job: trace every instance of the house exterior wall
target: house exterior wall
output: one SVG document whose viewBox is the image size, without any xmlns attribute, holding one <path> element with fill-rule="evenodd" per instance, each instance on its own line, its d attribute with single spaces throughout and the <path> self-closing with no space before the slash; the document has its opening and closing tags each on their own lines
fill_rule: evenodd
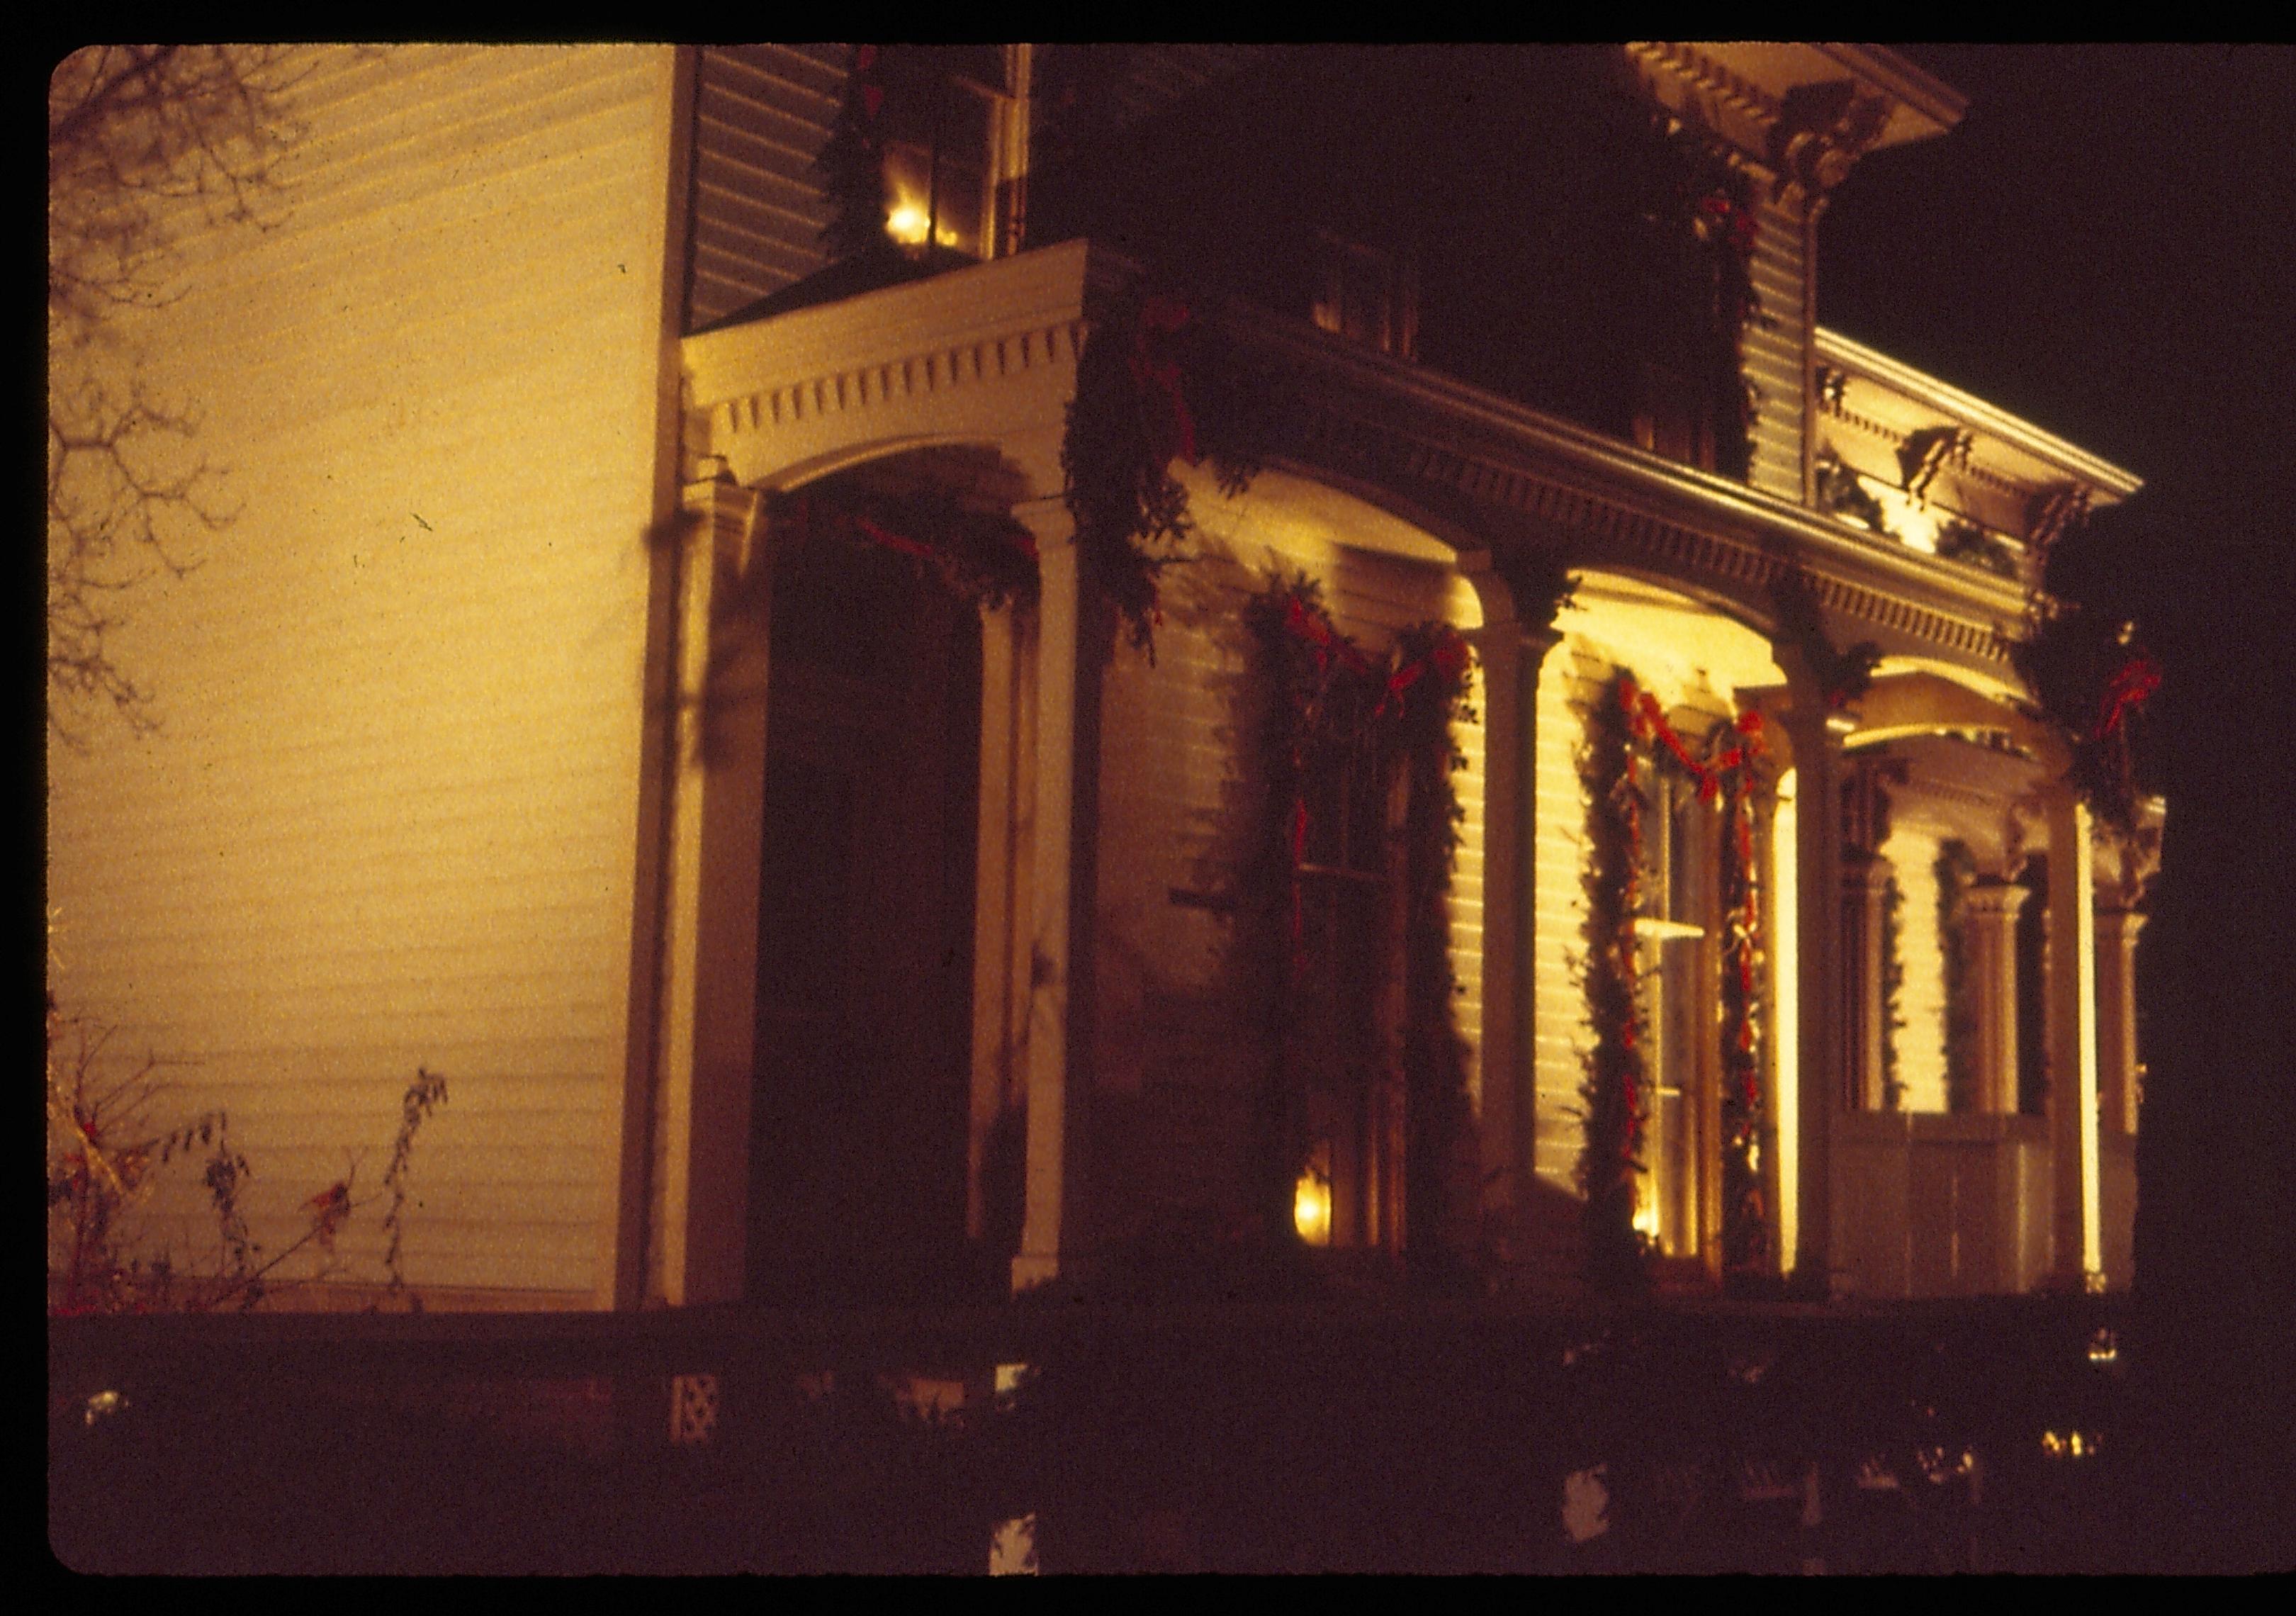
<svg viewBox="0 0 2296 1616">
<path fill-rule="evenodd" d="M 1759 226 L 1749 272 L 1765 318 L 1750 325 L 1742 337 L 1742 370 L 1756 396 L 1754 452 L 1748 480 L 1754 487 L 1792 501 L 1802 501 L 1806 349 L 1812 339 L 1807 281 L 1809 275 L 1802 209 L 1764 194 L 1757 203 Z"/>
<path fill-rule="evenodd" d="M 699 329 L 824 267 L 820 234 L 830 216 L 813 165 L 834 123 L 842 100 L 850 56 L 845 45 L 755 45 L 701 46 L 695 94 L 693 252 L 686 330 Z"/>
<path fill-rule="evenodd" d="M 1193 562 L 1167 572 L 1154 661 L 1119 645 L 1102 684 L 1095 959 L 1095 1223 L 1103 1239 L 1120 1244 L 1168 1220 L 1235 1219 L 1251 1206 L 1251 1104 L 1269 1057 L 1270 1021 L 1252 997 L 1261 943 L 1241 922 L 1234 904 L 1261 833 L 1262 788 L 1253 754 L 1263 701 L 1243 611 L 1279 571 L 1316 580 L 1338 628 L 1377 658 L 1402 628 L 1433 619 L 1472 628 L 1481 618 L 1468 583 L 1447 565 L 1350 546 L 1344 528 L 1328 543 L 1244 517 L 1232 525 L 1213 515 Z M 1468 1045 L 1472 1094 L 1481 993 L 1482 731 L 1480 714 L 1454 734 L 1467 764 L 1454 778 L 1465 816 L 1450 902 L 1456 1028 Z"/>
<path fill-rule="evenodd" d="M 151 381 L 196 410 L 238 513 L 191 574 L 138 592 L 122 659 L 157 670 L 166 729 L 53 753 L 48 808 L 59 995 L 184 1066 L 170 1106 L 226 1105 L 260 1175 L 250 1209 L 275 1247 L 297 1233 L 299 1203 L 364 1149 L 367 1189 L 416 1066 L 447 1073 L 454 1097 L 422 1137 L 406 1271 L 426 1293 L 483 1303 L 721 1300 L 737 1292 L 742 1194 L 726 1119 L 746 1114 L 755 964 L 699 919 L 710 887 L 756 893 L 754 823 L 742 865 L 702 851 L 676 812 L 728 799 L 646 695 L 683 652 L 700 691 L 715 641 L 704 536 L 682 607 L 663 583 L 676 479 L 713 508 L 923 444 L 992 446 L 1019 474 L 1062 636 L 1086 639 L 1059 499 L 1059 436 L 1083 329 L 1083 265 L 1128 274 L 1082 242 L 727 330 L 673 340 L 821 267 L 816 154 L 839 108 L 847 47 L 314 51 L 291 94 L 305 129 L 280 171 L 279 217 L 267 232 L 188 231 L 181 299 L 127 326 Z M 1168 575 L 1155 661 L 1118 647 L 1070 744 L 1069 647 L 1011 646 L 1003 719 L 984 718 L 983 839 L 1009 882 L 981 917 L 974 1125 L 1021 1090 L 1032 1095 L 1029 1173 L 1060 1206 L 1040 1267 L 1128 1238 L 1165 1210 L 1223 1210 L 1248 1198 L 1250 1098 L 1266 1044 L 1231 898 L 1256 835 L 1246 603 L 1278 565 L 1317 578 L 1341 628 L 1376 653 L 1406 623 L 1482 618 L 1447 542 L 1644 570 L 1758 618 L 1773 556 L 1815 559 L 1830 631 L 2004 676 L 1990 636 L 2022 600 L 2009 580 L 1955 577 L 1907 533 L 1864 535 L 1804 504 L 1806 375 L 1821 346 L 1845 377 L 1824 422 L 1868 485 L 1906 476 L 1898 451 L 1947 420 L 1978 431 L 1939 487 L 1982 488 L 2000 537 L 2064 488 L 2121 497 L 2135 480 L 1809 325 L 1807 198 L 1764 193 L 1751 272 L 1769 320 L 1746 333 L 1744 371 L 1761 395 L 1750 488 L 1732 489 L 1421 368 L 1373 359 L 1305 332 L 1258 332 L 1345 405 L 1234 511 L 1195 487 L 1201 554 Z M 1530 1048 L 1534 1211 L 1574 1210 L 1585 1046 L 1583 718 L 1616 668 L 1652 684 L 1693 742 L 1756 685 L 1784 685 L 1759 636 L 1682 595 L 1657 605 L 1567 611 L 1536 683 Z M 1844 1230 L 1836 1255 L 1863 1289 L 2023 1288 L 2046 1267 L 2053 1144 L 2023 1120 L 1871 1116 L 1849 1128 L 1833 1177 L 1908 1209 Z M 1931 838 L 1903 849 L 1908 1106 L 1943 1109 Z M 1485 735 L 1463 726 L 1464 835 L 1450 902 L 1456 1020 L 1480 1095 Z M 1279 478 L 1315 483 L 1319 454 L 1332 482 L 1441 502 L 1406 554 L 1348 525 L 1288 522 Z M 1066 1046 L 1069 874 L 1086 873 L 1082 1049 Z M 1981 1211 L 1987 1247 L 1928 1249 L 1931 1203 Z M 1529 1261 L 1574 1266 L 1576 1216 L 1545 1229 Z M 373 1272 L 380 1242 L 369 1219 L 344 1242 L 345 1273 Z M 186 1236 L 200 1210 L 182 1196 L 159 1209 Z M 693 406 L 681 465 L 676 390 Z M 1704 655 L 1727 621 L 1729 669 Z"/>
<path fill-rule="evenodd" d="M 201 416 L 196 451 L 220 468 L 236 520 L 200 544 L 197 570 L 134 591 L 120 656 L 152 680 L 165 727 L 149 737 L 101 728 L 83 751 L 51 747 L 48 842 L 60 1000 L 119 1026 L 119 1045 L 169 1057 L 168 1112 L 224 1106 L 257 1175 L 245 1208 L 273 1250 L 294 1237 L 301 1202 L 361 1157 L 358 1194 L 375 1189 L 407 1083 L 419 1065 L 447 1075 L 450 1096 L 419 1140 L 404 1265 L 410 1282 L 439 1296 L 587 1301 L 606 1293 L 629 1000 L 650 563 L 660 460 L 675 56 L 668 49 L 398 47 L 312 51 L 287 94 L 302 132 L 278 168 L 269 230 L 187 229 L 180 299 L 129 327 L 147 381 Z M 380 1277 L 373 1210 L 342 1239 L 342 1277 Z M 194 1185 L 171 1207 L 179 1240 L 199 1226 Z"/>
</svg>

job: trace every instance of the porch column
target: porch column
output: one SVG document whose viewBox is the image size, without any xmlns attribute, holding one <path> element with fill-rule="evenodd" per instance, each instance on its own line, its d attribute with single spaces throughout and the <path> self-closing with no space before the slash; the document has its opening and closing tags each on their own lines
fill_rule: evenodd
<svg viewBox="0 0 2296 1616">
<path fill-rule="evenodd" d="M 2092 815 L 2075 793 L 2062 785 L 2052 788 L 2047 797 L 2049 956 L 2047 1005 L 2050 1133 L 2053 1145 L 2054 1277 L 2065 1288 L 2095 1288 L 2102 1284 L 2095 937 Z"/>
<path fill-rule="evenodd" d="M 2136 1033 L 2135 960 L 2137 938 L 2148 916 L 2140 910 L 2106 909 L 2096 912 L 2096 1015 L 2099 1030 L 2099 1079 L 2104 1128 L 2132 1136 L 2138 1128 L 2140 1063 Z"/>
<path fill-rule="evenodd" d="M 1013 1288 L 1023 1290 L 1054 1278 L 1079 1244 L 1086 1085 L 1077 1058 L 1090 1046 L 1078 1027 L 1078 1012 L 1090 1008 L 1070 993 L 1075 984 L 1088 1002 L 1090 889 L 1097 773 L 1099 663 L 1086 635 L 1086 585 L 1071 521 L 1059 499 L 1048 497 L 1015 509 L 1036 537 L 1040 566 L 1035 696 L 1035 792 L 1029 841 L 1029 956 L 1026 1043 L 1025 1202 L 1020 1251 L 1013 1261 Z"/>
<path fill-rule="evenodd" d="M 1961 923 L 1966 965 L 1967 1007 L 1972 1019 L 1971 1055 L 1974 1064 L 1973 1110 L 1985 1114 L 2014 1113 L 2018 1108 L 2017 960 L 2015 934 L 2019 914 L 2031 892 L 2014 882 L 1990 880 L 1974 882 L 1961 892 Z"/>
<path fill-rule="evenodd" d="M 1796 778 L 1795 857 L 1798 1074 L 1797 1241 L 1794 1288 L 1807 1295 L 1829 1297 L 1839 1260 L 1833 1225 L 1832 1145 L 1838 1116 L 1849 1103 L 1840 925 L 1842 914 L 1842 742 L 1854 726 L 1850 718 L 1830 709 L 1798 681 L 1784 723 L 1792 748 Z"/>
<path fill-rule="evenodd" d="M 685 489 L 689 529 L 681 555 L 670 711 L 674 721 L 663 853 L 662 958 L 652 1161 L 630 1163 L 630 1176 L 652 1168 L 648 1293 L 672 1306 L 736 1300 L 745 1289 L 750 1126 L 754 1070 L 759 846 L 765 762 L 770 568 L 761 494 L 729 482 L 701 482 Z"/>
<path fill-rule="evenodd" d="M 1490 620 L 1472 636 L 1483 669 L 1482 702 L 1485 726 L 1485 795 L 1480 1134 L 1484 1182 L 1493 1186 L 1500 1207 L 1528 1208 L 1533 1169 L 1536 1017 L 1534 983 L 1537 685 L 1543 658 L 1561 636 L 1550 628 L 1530 628 L 1512 620 Z"/>
<path fill-rule="evenodd" d="M 1875 1111 L 1888 1109 L 1884 1086 L 1886 1024 L 1884 913 L 1892 868 L 1879 853 L 1855 849 L 1843 854 L 1841 865 L 1841 905 L 1838 933 L 1841 961 L 1843 1103 L 1851 1110 Z"/>
</svg>

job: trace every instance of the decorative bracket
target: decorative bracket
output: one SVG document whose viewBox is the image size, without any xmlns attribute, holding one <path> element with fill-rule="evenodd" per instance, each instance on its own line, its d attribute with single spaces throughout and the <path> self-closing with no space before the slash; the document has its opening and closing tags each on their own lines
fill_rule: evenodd
<svg viewBox="0 0 2296 1616">
<path fill-rule="evenodd" d="M 2036 494 L 2029 503 L 2027 513 L 2028 544 L 2045 559 L 2047 551 L 2058 539 L 2079 528 L 2086 519 L 2091 501 L 2091 490 L 2084 484 L 2068 482 Z"/>
<path fill-rule="evenodd" d="M 1910 498 L 1925 504 L 1929 491 L 1939 472 L 1949 466 L 1960 471 L 1966 468 L 1973 440 L 1972 433 L 1964 428 L 1941 426 L 1912 432 L 1898 451 L 1904 489 Z"/>
<path fill-rule="evenodd" d="M 1846 179 L 1857 160 L 1878 142 L 1890 119 L 1890 103 L 1881 97 L 1861 94 L 1855 82 L 1848 79 L 1797 86 L 1784 94 L 1767 139 L 1769 163 L 1775 175 L 1774 201 L 1789 201 L 1795 191 L 1812 198 L 1824 195 Z"/>
</svg>

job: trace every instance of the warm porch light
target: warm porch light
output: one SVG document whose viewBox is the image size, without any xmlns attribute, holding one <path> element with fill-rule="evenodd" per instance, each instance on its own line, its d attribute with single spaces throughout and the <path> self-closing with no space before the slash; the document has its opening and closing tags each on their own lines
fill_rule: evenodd
<svg viewBox="0 0 2296 1616">
<path fill-rule="evenodd" d="M 1328 1161 L 1328 1145 L 1320 1145 L 1296 1181 L 1293 1212 L 1295 1227 L 1303 1242 L 1310 1246 L 1325 1247 L 1330 1243 L 1332 1216 L 1332 1190 L 1327 1169 L 1321 1164 Z"/>
</svg>

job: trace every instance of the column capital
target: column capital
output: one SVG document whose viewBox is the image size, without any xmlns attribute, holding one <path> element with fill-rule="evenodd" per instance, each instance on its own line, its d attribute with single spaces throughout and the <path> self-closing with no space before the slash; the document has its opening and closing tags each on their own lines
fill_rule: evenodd
<svg viewBox="0 0 2296 1616">
<path fill-rule="evenodd" d="M 714 553 L 729 563 L 737 576 L 747 574 L 753 552 L 764 532 L 767 496 L 763 490 L 741 485 L 727 476 L 687 482 L 682 489 L 681 506 L 695 521 L 689 537 L 698 541 L 706 536 Z"/>
<path fill-rule="evenodd" d="M 1959 900 L 1966 913 L 2013 923 L 2031 896 L 2031 890 L 2018 882 L 1992 878 L 1980 878 L 1960 889 Z"/>
</svg>

